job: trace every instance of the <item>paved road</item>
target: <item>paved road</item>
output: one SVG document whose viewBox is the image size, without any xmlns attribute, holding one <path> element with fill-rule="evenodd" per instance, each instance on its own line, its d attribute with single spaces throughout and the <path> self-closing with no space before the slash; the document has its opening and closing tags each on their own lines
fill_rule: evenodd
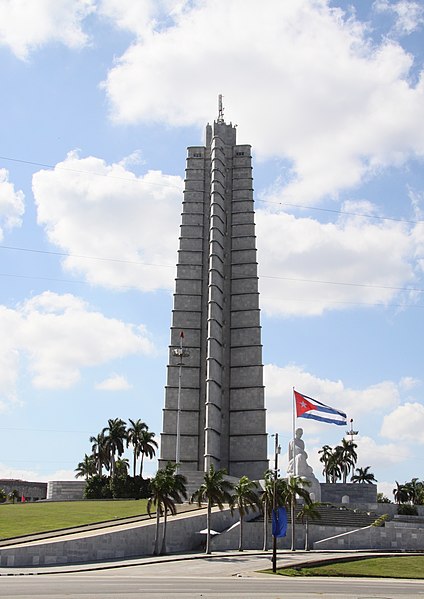
<svg viewBox="0 0 424 599">
<path fill-rule="evenodd" d="M 0 576 L 0 597 L 26 599 L 42 598 L 51 599 L 95 599 L 106 598 L 133 599 L 137 597 L 147 597 L 173 599 L 230 599 L 271 599 L 327 598 L 336 599 L 413 598 L 424 598 L 424 581 L 410 581 L 363 579 L 283 578 L 257 573 L 260 569 L 268 568 L 270 564 L 269 555 L 227 555 L 223 554 L 209 558 L 171 562 L 163 561 L 152 563 L 85 572 L 62 573 L 38 575 Z M 281 556 L 283 560 L 300 560 L 301 554 Z"/>
</svg>

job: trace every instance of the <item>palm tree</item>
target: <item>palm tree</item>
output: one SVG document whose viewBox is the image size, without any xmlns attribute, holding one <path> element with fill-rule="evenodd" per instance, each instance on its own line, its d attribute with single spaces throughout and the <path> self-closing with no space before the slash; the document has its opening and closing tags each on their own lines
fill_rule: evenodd
<svg viewBox="0 0 424 599">
<path fill-rule="evenodd" d="M 354 483 L 366 483 L 371 484 L 375 482 L 377 482 L 373 473 L 369 472 L 370 466 L 368 466 L 364 468 L 357 468 L 355 469 L 357 474 L 354 474 L 350 480 Z"/>
<path fill-rule="evenodd" d="M 124 476 L 125 478 L 128 474 L 128 471 L 130 467 L 130 466 L 128 458 L 118 458 L 115 463 L 115 475 L 119 476 L 120 475 Z"/>
<path fill-rule="evenodd" d="M 142 477 L 144 458 L 145 456 L 151 459 L 155 456 L 156 450 L 158 448 L 158 444 L 154 438 L 156 433 L 150 431 L 146 429 L 142 431 L 140 442 L 141 463 L 140 466 L 140 477 Z"/>
<path fill-rule="evenodd" d="M 14 505 L 15 503 L 15 498 L 16 500 L 19 498 L 19 494 L 17 490 L 15 489 L 11 491 L 10 491 L 7 496 L 9 500 L 11 500 Z"/>
<path fill-rule="evenodd" d="M 126 438 L 126 424 L 122 419 L 116 418 L 108 420 L 108 426 L 102 430 L 102 434 L 105 435 L 105 446 L 109 454 L 111 469 L 111 476 L 113 477 L 115 473 L 115 454 L 117 453 L 119 458 L 124 452 L 124 441 Z"/>
<path fill-rule="evenodd" d="M 424 486 L 422 482 L 417 478 L 413 478 L 410 482 L 405 483 L 409 493 L 409 498 L 412 504 L 417 505 L 422 505 L 424 497 Z"/>
<path fill-rule="evenodd" d="M 342 471 L 340 461 L 340 454 L 336 447 L 330 455 L 326 465 L 326 476 L 328 475 L 329 479 L 331 483 L 336 483 L 340 479 L 342 475 Z"/>
<path fill-rule="evenodd" d="M 263 551 L 267 551 L 268 537 L 268 523 L 274 508 L 274 489 L 275 487 L 276 499 L 276 506 L 279 507 L 287 505 L 287 496 L 286 487 L 287 487 L 285 479 L 279 478 L 275 480 L 274 473 L 269 469 L 265 474 L 265 483 L 263 492 L 260 497 L 260 504 L 264 516 L 263 537 Z"/>
<path fill-rule="evenodd" d="M 400 484 L 396 481 L 395 480 L 396 486 L 396 487 L 393 491 L 394 498 L 396 503 L 400 504 L 402 503 L 406 503 L 410 501 L 410 491 L 407 486 L 406 484 Z"/>
<path fill-rule="evenodd" d="M 169 510 L 172 515 L 176 513 L 175 501 L 181 501 L 181 496 L 185 497 L 187 496 L 185 488 L 186 479 L 181 475 L 175 475 L 176 465 L 168 462 L 167 466 L 163 469 L 158 470 L 155 476 L 151 481 L 151 495 L 147 504 L 147 510 L 150 517 L 154 507 L 156 511 L 156 528 L 153 555 L 159 555 L 159 534 L 160 518 L 163 514 L 165 518 Z M 165 546 L 166 524 L 165 520 L 162 542 L 162 550 Z"/>
<path fill-rule="evenodd" d="M 342 482 L 346 484 L 347 477 L 351 469 L 353 469 L 356 463 L 357 459 L 357 455 L 356 451 L 357 445 L 353 441 L 344 439 L 343 437 L 341 445 L 336 447 L 336 450 L 338 457 L 341 469 L 343 479 Z"/>
<path fill-rule="evenodd" d="M 141 451 L 141 440 L 143 431 L 147 431 L 148 428 L 145 422 L 143 422 L 140 418 L 135 421 L 129 419 L 130 426 L 128 427 L 127 432 L 126 441 L 127 447 L 131 444 L 133 447 L 133 476 L 136 477 L 136 463 Z"/>
<path fill-rule="evenodd" d="M 104 465 L 109 470 L 109 463 L 108 454 L 107 450 L 105 446 L 105 436 L 103 432 L 100 432 L 98 435 L 89 437 L 92 444 L 92 453 L 95 458 L 97 466 L 97 472 L 100 477 L 102 476 L 102 469 Z"/>
<path fill-rule="evenodd" d="M 318 507 L 322 504 L 319 502 L 311 502 L 309 503 L 305 502 L 302 507 L 299 511 L 296 517 L 301 520 L 302 524 L 305 523 L 305 550 L 309 552 L 309 520 L 316 520 L 321 519 L 321 515 L 318 510 Z"/>
<path fill-rule="evenodd" d="M 187 499 L 187 493 L 186 486 L 187 480 L 185 476 L 176 472 L 178 465 L 169 461 L 165 469 L 165 476 L 167 477 L 168 491 L 168 496 L 173 502 L 171 511 L 170 507 L 171 503 L 168 503 L 164 510 L 164 522 L 162 540 L 161 554 L 165 553 L 166 547 L 167 513 L 168 515 L 168 509 L 173 516 L 176 512 L 175 504 Z"/>
<path fill-rule="evenodd" d="M 87 482 L 90 477 L 97 473 L 95 458 L 93 455 L 87 456 L 89 455 L 85 454 L 83 460 L 79 462 L 75 471 L 76 472 L 75 477 L 76 478 L 84 477 Z"/>
<path fill-rule="evenodd" d="M 199 506 L 203 503 L 207 501 L 207 527 L 206 550 L 207 555 L 211 553 L 210 545 L 211 517 L 211 512 L 214 505 L 218 506 L 221 511 L 224 507 L 224 503 L 228 503 L 232 507 L 232 499 L 231 492 L 233 488 L 232 484 L 224 478 L 226 471 L 225 469 L 216 470 L 213 463 L 204 475 L 204 481 L 201 485 L 198 490 L 193 493 L 190 502 L 197 502 Z"/>
<path fill-rule="evenodd" d="M 239 481 L 234 487 L 234 493 L 232 497 L 232 512 L 234 507 L 238 509 L 239 515 L 239 545 L 238 550 L 243 552 L 243 519 L 246 514 L 248 514 L 251 508 L 255 512 L 259 505 L 259 499 L 257 494 L 254 490 L 258 488 L 258 484 L 254 481 L 250 480 L 247 476 L 242 476 Z"/>
<path fill-rule="evenodd" d="M 328 445 L 324 445 L 321 450 L 320 449 L 318 453 L 322 454 L 321 458 L 320 456 L 320 461 L 324 464 L 323 470 L 323 474 L 325 474 L 326 479 L 326 483 L 330 483 L 330 476 L 329 472 L 327 468 L 328 463 L 332 455 L 332 448 Z"/>
<path fill-rule="evenodd" d="M 287 505 L 290 509 L 291 517 L 291 534 L 292 538 L 291 543 L 291 551 L 295 551 L 295 512 L 296 500 L 299 495 L 307 503 L 311 503 L 309 492 L 305 488 L 311 485 L 307 480 L 299 476 L 291 476 L 287 479 L 286 486 L 286 499 Z"/>
</svg>

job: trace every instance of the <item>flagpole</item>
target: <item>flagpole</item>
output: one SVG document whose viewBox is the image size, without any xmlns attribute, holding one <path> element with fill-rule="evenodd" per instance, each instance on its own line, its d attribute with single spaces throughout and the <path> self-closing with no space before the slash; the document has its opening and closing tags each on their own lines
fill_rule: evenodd
<svg viewBox="0 0 424 599">
<path fill-rule="evenodd" d="M 295 403 L 294 386 L 292 389 L 292 439 L 293 439 L 292 443 L 293 451 L 292 449 L 293 461 L 293 472 L 294 476 L 297 476 L 296 457 L 295 431 L 295 418 L 296 420 L 295 411 Z"/>
</svg>

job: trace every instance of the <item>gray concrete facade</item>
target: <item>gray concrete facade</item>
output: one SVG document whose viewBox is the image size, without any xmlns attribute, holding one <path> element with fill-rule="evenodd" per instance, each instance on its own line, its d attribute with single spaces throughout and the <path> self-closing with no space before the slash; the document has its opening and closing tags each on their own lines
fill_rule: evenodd
<svg viewBox="0 0 424 599">
<path fill-rule="evenodd" d="M 26 501 L 34 501 L 46 499 L 47 489 L 47 483 L 26 481 L 18 479 L 0 479 L 0 489 L 3 489 L 7 494 L 15 490 L 18 492 L 19 498 L 20 502 L 23 495 Z"/>
<path fill-rule="evenodd" d="M 71 481 L 49 481 L 47 487 L 47 499 L 54 501 L 82 500 L 84 497 L 84 492 L 86 484 L 86 481 L 76 480 Z"/>
<path fill-rule="evenodd" d="M 236 144 L 236 128 L 220 119 L 206 127 L 206 145 L 188 148 L 181 228 L 171 330 L 171 339 L 161 441 L 160 467 L 176 459 L 177 411 L 179 380 L 179 359 L 173 356 L 173 350 L 180 346 L 180 332 L 184 331 L 184 346 L 191 354 L 184 359 L 181 373 L 180 420 L 180 463 L 183 472 L 206 471 L 212 463 L 217 468 L 225 468 L 230 476 L 246 475 L 253 479 L 260 479 L 268 467 L 267 452 L 266 414 L 265 410 L 253 192 L 251 146 Z"/>
<path fill-rule="evenodd" d="M 377 503 L 377 485 L 365 483 L 320 483 L 321 493 L 321 501 L 331 503 L 343 503 L 343 498 L 347 496 L 348 500 L 346 503 L 353 504 L 368 504 Z"/>
</svg>

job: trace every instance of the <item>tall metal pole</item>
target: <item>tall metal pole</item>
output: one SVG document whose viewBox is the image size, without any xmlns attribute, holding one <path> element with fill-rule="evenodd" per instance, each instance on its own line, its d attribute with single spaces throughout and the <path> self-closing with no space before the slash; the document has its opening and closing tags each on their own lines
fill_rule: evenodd
<svg viewBox="0 0 424 599">
<path fill-rule="evenodd" d="M 273 513 L 274 515 L 277 508 L 277 489 L 278 467 L 278 454 L 279 450 L 278 439 L 278 433 L 275 433 L 275 454 L 274 475 L 273 498 Z M 273 542 L 272 565 L 272 569 L 273 573 L 276 573 L 277 553 L 277 539 L 276 535 L 273 535 Z"/>
<path fill-rule="evenodd" d="M 177 407 L 176 426 L 176 455 L 175 459 L 178 470 L 178 468 L 180 461 L 180 420 L 181 398 L 181 389 L 182 367 L 183 362 L 182 359 L 182 354 L 183 350 L 182 345 L 183 341 L 183 337 L 181 335 L 180 340 L 180 360 L 179 364 L 178 385 Z"/>
<path fill-rule="evenodd" d="M 181 386 L 182 374 L 183 358 L 190 355 L 189 351 L 183 348 L 184 333 L 185 332 L 181 331 L 180 336 L 180 347 L 173 350 L 173 355 L 179 358 L 178 390 L 177 401 L 176 428 L 176 444 L 175 461 L 178 473 L 180 459 L 180 422 L 181 400 Z"/>
</svg>

